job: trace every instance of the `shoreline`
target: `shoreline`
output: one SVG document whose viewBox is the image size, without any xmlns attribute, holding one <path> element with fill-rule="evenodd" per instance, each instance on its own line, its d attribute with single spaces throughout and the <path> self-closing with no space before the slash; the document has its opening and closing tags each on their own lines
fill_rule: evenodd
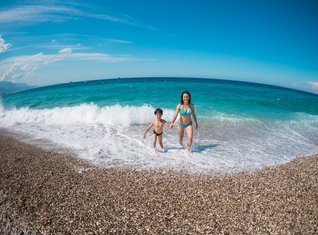
<svg viewBox="0 0 318 235">
<path fill-rule="evenodd" d="M 89 234 L 148 233 L 152 234 L 165 233 L 183 234 L 187 233 L 238 234 L 262 234 L 266 233 L 283 234 L 314 234 L 318 232 L 318 155 L 298 158 L 286 164 L 274 167 L 269 167 L 256 172 L 244 172 L 233 175 L 191 175 L 180 172 L 153 170 L 139 170 L 116 168 L 100 168 L 66 154 L 50 150 L 46 150 L 24 143 L 14 138 L 4 131 L 0 131 L 0 230 L 1 234 L 34 233 L 39 232 L 43 234 Z"/>
<path fill-rule="evenodd" d="M 295 155 L 290 159 L 279 162 L 269 164 L 264 163 L 257 166 L 246 165 L 242 168 L 241 164 L 238 166 L 234 164 L 230 167 L 229 166 L 212 168 L 204 168 L 200 166 L 190 169 L 191 165 L 186 165 L 179 167 L 183 164 L 178 161 L 179 166 L 172 165 L 172 167 L 165 165 L 153 165 L 149 164 L 144 166 L 139 165 L 135 166 L 133 162 L 113 164 L 113 163 L 98 162 L 93 160 L 81 157 L 78 152 L 70 147 L 66 147 L 46 139 L 36 138 L 24 133 L 13 132 L 8 129 L 0 128 L 0 134 L 2 134 L 23 143 L 43 150 L 56 152 L 56 153 L 69 156 L 92 165 L 99 168 L 108 169 L 113 168 L 125 170 L 142 171 L 157 171 L 161 172 L 163 171 L 170 172 L 193 175 L 193 176 L 208 175 L 225 176 L 236 175 L 242 173 L 256 173 L 267 168 L 272 168 L 289 163 L 296 159 L 311 156 L 318 156 L 318 152 L 311 152 L 307 155 L 304 153 L 299 155 Z M 181 158 L 189 159 L 186 151 L 183 149 L 183 156 L 178 155 L 176 159 Z M 158 150 L 152 157 L 161 153 L 161 149 Z M 177 156 L 169 156 L 169 160 L 174 158 Z M 194 150 L 190 155 L 195 154 L 197 150 Z M 176 147 L 169 146 L 167 147 L 172 149 Z M 208 163 L 213 167 L 213 163 Z M 167 156 L 159 156 L 163 158 Z M 216 156 L 217 159 L 220 156 Z"/>
</svg>

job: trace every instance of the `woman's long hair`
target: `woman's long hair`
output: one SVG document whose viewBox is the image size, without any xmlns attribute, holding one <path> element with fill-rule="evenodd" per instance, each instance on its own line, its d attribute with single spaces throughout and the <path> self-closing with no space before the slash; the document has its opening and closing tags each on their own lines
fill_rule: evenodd
<svg viewBox="0 0 318 235">
<path fill-rule="evenodd" d="M 189 91 L 183 91 L 181 95 L 180 102 L 183 106 L 184 102 L 183 101 L 183 96 L 184 94 L 188 94 L 189 96 L 189 104 L 191 104 L 191 95 Z"/>
</svg>

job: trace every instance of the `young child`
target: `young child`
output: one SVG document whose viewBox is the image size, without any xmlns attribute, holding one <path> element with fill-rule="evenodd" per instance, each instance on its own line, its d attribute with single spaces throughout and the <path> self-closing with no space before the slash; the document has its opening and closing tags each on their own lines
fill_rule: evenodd
<svg viewBox="0 0 318 235">
<path fill-rule="evenodd" d="M 153 133 L 152 136 L 153 148 L 156 148 L 157 136 L 159 140 L 159 144 L 163 150 L 163 141 L 162 143 L 163 138 L 162 133 L 163 135 L 163 128 L 166 123 L 167 122 L 163 119 L 161 119 L 163 113 L 162 109 L 158 108 L 154 111 L 155 116 L 156 114 L 156 119 L 147 127 L 143 137 L 145 140 L 147 132 L 153 127 L 154 127 Z"/>
</svg>

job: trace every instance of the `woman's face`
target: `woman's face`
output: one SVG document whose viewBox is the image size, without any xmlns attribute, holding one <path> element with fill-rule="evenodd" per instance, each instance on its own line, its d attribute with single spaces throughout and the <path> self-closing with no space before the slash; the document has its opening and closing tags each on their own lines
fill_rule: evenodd
<svg viewBox="0 0 318 235">
<path fill-rule="evenodd" d="M 188 94 L 186 93 L 184 94 L 183 95 L 183 102 L 185 103 L 189 103 L 189 98 L 190 98 Z"/>
</svg>

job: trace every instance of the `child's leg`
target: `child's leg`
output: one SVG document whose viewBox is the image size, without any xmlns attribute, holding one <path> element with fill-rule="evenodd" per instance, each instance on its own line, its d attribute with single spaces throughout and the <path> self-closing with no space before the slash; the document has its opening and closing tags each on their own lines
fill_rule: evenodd
<svg viewBox="0 0 318 235">
<path fill-rule="evenodd" d="M 163 138 L 162 134 L 158 137 L 159 139 L 159 144 L 163 150 Z"/>
<path fill-rule="evenodd" d="M 152 136 L 153 148 L 156 148 L 156 141 L 157 139 L 155 134 L 152 134 Z"/>
</svg>

